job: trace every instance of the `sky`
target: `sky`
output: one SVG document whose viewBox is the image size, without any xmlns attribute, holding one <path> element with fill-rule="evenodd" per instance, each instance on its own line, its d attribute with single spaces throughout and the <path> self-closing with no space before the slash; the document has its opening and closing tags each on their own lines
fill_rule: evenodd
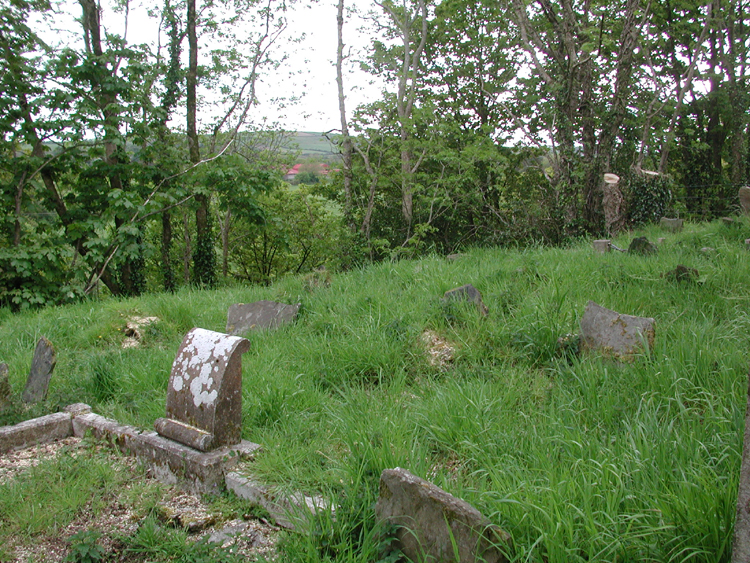
<svg viewBox="0 0 750 563">
<path fill-rule="evenodd" d="M 277 71 L 264 73 L 256 91 L 261 104 L 252 110 L 254 121 L 265 120 L 270 123 L 276 122 L 286 130 L 322 132 L 340 128 L 335 63 L 337 43 L 336 8 L 335 0 L 299 0 L 295 9 L 288 14 L 289 24 L 285 39 L 304 35 L 304 39 L 293 47 L 286 62 Z M 41 36 L 51 43 L 74 44 L 82 41 L 81 25 L 78 21 L 81 9 L 76 0 L 58 0 L 58 12 Z M 158 32 L 158 19 L 146 16 L 146 10 L 158 8 L 160 1 L 130 0 L 127 36 L 129 44 L 154 43 Z M 352 62 L 345 71 L 344 81 L 347 98 L 347 112 L 350 116 L 357 104 L 377 100 L 381 87 L 370 84 L 371 79 Z M 359 31 L 363 24 L 363 19 L 347 19 L 344 29 L 344 41 L 347 47 L 359 52 L 366 48 L 370 37 Z M 102 24 L 107 32 L 123 35 L 123 15 L 113 13 L 114 0 L 100 0 L 102 7 Z M 298 103 L 281 108 L 269 101 L 281 93 L 301 97 Z M 204 62 L 210 47 L 203 36 L 199 41 L 199 64 Z M 355 2 L 362 8 L 363 0 L 348 0 Z M 166 37 L 161 37 L 162 44 L 166 44 Z M 188 51 L 184 45 L 183 56 Z"/>
</svg>

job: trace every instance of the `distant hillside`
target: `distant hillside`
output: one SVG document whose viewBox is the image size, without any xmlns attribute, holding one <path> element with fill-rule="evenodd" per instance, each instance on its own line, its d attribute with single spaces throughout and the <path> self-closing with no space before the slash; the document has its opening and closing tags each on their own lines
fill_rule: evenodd
<svg viewBox="0 0 750 563">
<path fill-rule="evenodd" d="M 290 145 L 296 145 L 301 152 L 300 159 L 314 158 L 328 161 L 334 159 L 338 158 L 338 153 L 329 140 L 325 138 L 321 132 L 297 132 L 293 134 Z"/>
</svg>

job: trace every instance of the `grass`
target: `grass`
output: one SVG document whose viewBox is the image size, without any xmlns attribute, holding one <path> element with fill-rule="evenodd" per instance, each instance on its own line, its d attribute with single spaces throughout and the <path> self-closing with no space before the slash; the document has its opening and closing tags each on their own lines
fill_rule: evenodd
<svg viewBox="0 0 750 563">
<path fill-rule="evenodd" d="M 232 287 L 209 292 L 190 290 L 126 300 L 106 300 L 18 315 L 0 313 L 0 360 L 9 363 L 12 386 L 20 393 L 38 337 L 47 335 L 59 352 L 48 401 L 26 412 L 18 404 L 0 416 L 0 423 L 11 423 L 79 401 L 89 402 L 98 413 L 147 428 L 163 413 L 169 371 L 183 335 L 194 326 L 223 331 L 229 304 L 267 299 L 304 304 L 298 322 L 276 331 L 250 334 L 251 349 L 243 358 L 243 437 L 265 446 L 248 471 L 278 488 L 332 496 L 341 507 L 334 521 L 322 514 L 308 534 L 290 534 L 281 545 L 281 561 L 378 561 L 385 536 L 377 529 L 372 509 L 382 469 L 400 466 L 467 500 L 513 536 L 505 550 L 511 561 L 729 561 L 745 412 L 750 334 L 750 256 L 743 240 L 750 237 L 750 222 L 744 217 L 739 225 L 689 224 L 682 233 L 665 234 L 654 227 L 618 237 L 613 243 L 624 249 L 634 236 L 667 237 L 657 255 L 595 254 L 586 240 L 566 248 L 474 249 L 453 263 L 436 256 L 377 265 L 333 277 L 331 286 L 307 291 L 301 278 L 287 278 L 270 287 Z M 656 318 L 656 346 L 630 363 L 618 364 L 593 354 L 578 356 L 575 347 L 560 348 L 558 338 L 576 332 L 588 299 L 623 313 Z M 120 349 L 125 319 L 134 314 L 159 317 L 140 349 Z M 448 370 L 430 365 L 420 335 L 429 328 L 455 347 L 454 360 Z M 472 306 L 441 302 L 442 293 L 469 282 L 480 290 L 491 313 L 483 319 Z M 662 276 L 679 264 L 698 269 L 698 283 L 677 283 Z"/>
</svg>

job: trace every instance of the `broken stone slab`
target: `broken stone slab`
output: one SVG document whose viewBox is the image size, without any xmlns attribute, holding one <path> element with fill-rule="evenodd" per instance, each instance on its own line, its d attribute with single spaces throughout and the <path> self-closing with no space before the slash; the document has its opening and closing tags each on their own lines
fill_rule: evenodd
<svg viewBox="0 0 750 563">
<path fill-rule="evenodd" d="M 22 400 L 26 403 L 35 403 L 43 400 L 47 397 L 48 388 L 52 373 L 56 364 L 56 352 L 51 342 L 43 336 L 38 342 L 35 350 L 29 374 L 22 396 Z"/>
<path fill-rule="evenodd" d="M 722 217 L 721 220 L 723 224 L 728 226 L 732 226 L 737 224 L 737 222 L 734 218 L 728 217 Z"/>
<path fill-rule="evenodd" d="M 510 536 L 468 503 L 451 495 L 438 487 L 400 468 L 383 470 L 380 481 L 380 495 L 375 507 L 376 517 L 397 527 L 395 544 L 390 548 L 400 550 L 411 561 L 424 561 L 467 563 L 471 562 L 498 563 L 507 561 L 501 550 L 501 545 L 510 541 Z"/>
<path fill-rule="evenodd" d="M 597 350 L 607 356 L 622 360 L 630 359 L 645 346 L 652 349 L 655 336 L 654 319 L 621 314 L 603 307 L 589 300 L 580 323 L 582 344 L 585 349 Z"/>
<path fill-rule="evenodd" d="M 666 240 L 666 238 L 664 237 L 661 237 L 657 238 L 657 243 L 656 241 L 657 246 L 660 246 L 664 244 Z"/>
<path fill-rule="evenodd" d="M 468 255 L 464 253 L 454 253 L 452 254 L 446 255 L 446 260 L 451 261 L 457 261 L 466 257 Z"/>
<path fill-rule="evenodd" d="M 226 332 L 231 335 L 240 335 L 252 330 L 274 329 L 294 321 L 298 315 L 301 305 L 300 303 L 292 305 L 265 300 L 247 304 L 234 304 L 228 309 Z"/>
<path fill-rule="evenodd" d="M 593 248 L 596 252 L 601 253 L 607 253 L 611 251 L 611 240 L 607 239 L 602 239 L 598 240 L 593 240 Z"/>
<path fill-rule="evenodd" d="M 239 497 L 266 510 L 277 525 L 291 530 L 303 528 L 310 521 L 310 517 L 322 511 L 335 513 L 335 509 L 329 501 L 320 497 L 310 497 L 299 493 L 287 496 L 274 492 L 268 487 L 251 478 L 235 472 L 228 472 L 225 477 L 225 484 L 227 489 Z"/>
<path fill-rule="evenodd" d="M 120 424 L 115 420 L 109 419 L 93 413 L 73 417 L 74 436 L 81 437 L 90 433 L 94 438 L 105 441 L 125 454 L 136 456 L 147 468 L 154 477 L 167 484 L 177 484 L 190 491 L 201 493 L 218 493 L 224 488 L 226 472 L 236 466 L 240 461 L 259 449 L 259 445 L 244 440 L 230 447 L 224 447 L 208 452 L 202 452 L 161 436 L 155 432 L 144 432 L 137 428 Z"/>
<path fill-rule="evenodd" d="M 632 240 L 628 248 L 628 253 L 644 255 L 648 255 L 653 254 L 657 252 L 657 247 L 652 243 L 645 237 L 637 237 Z"/>
<path fill-rule="evenodd" d="M 683 220 L 678 218 L 668 218 L 664 217 L 660 219 L 660 225 L 662 228 L 671 232 L 677 232 L 682 231 L 683 227 Z"/>
<path fill-rule="evenodd" d="M 678 282 L 697 282 L 699 275 L 697 269 L 685 266 L 680 264 L 676 266 L 674 270 L 671 270 L 661 275 L 669 281 Z"/>
<path fill-rule="evenodd" d="M 487 316 L 489 310 L 483 302 L 481 293 L 472 284 L 466 284 L 466 285 L 446 291 L 443 297 L 443 302 L 458 301 L 471 302 L 475 303 L 481 315 Z"/>
<path fill-rule="evenodd" d="M 12 426 L 0 427 L 0 454 L 16 449 L 20 449 L 34 445 L 47 443 L 73 436 L 72 417 L 71 413 L 59 412 L 25 421 Z"/>
<path fill-rule="evenodd" d="M 711 247 L 702 247 L 700 250 L 700 252 L 706 254 L 710 254 L 716 252 L 716 249 Z"/>
<path fill-rule="evenodd" d="M 738 197 L 739 195 L 740 206 L 744 214 L 750 214 L 750 187 L 744 186 L 739 188 Z"/>
<path fill-rule="evenodd" d="M 160 435 L 204 452 L 239 443 L 241 439 L 242 380 L 241 357 L 250 347 L 250 342 L 243 338 L 194 327 L 185 337 L 174 361 L 168 386 L 166 416 L 155 421 L 155 429 Z"/>
<path fill-rule="evenodd" d="M 11 386 L 9 380 L 9 369 L 6 363 L 0 363 L 0 412 L 9 406 L 12 401 L 12 397 L 13 395 Z"/>
</svg>

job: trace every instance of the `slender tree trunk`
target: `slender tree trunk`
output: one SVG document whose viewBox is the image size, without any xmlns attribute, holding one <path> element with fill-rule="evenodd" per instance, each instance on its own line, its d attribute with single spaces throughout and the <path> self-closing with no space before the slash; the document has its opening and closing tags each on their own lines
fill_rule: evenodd
<svg viewBox="0 0 750 563">
<path fill-rule="evenodd" d="M 197 164 L 201 159 L 199 141 L 197 130 L 197 79 L 198 57 L 197 23 L 196 0 L 187 0 L 187 30 L 189 50 L 188 65 L 186 84 L 187 133 L 190 163 Z M 195 282 L 201 285 L 210 287 L 215 284 L 214 259 L 214 253 L 209 214 L 209 196 L 203 193 L 196 193 L 195 198 L 197 205 L 195 218 L 196 226 L 196 242 L 194 260 Z"/>
<path fill-rule="evenodd" d="M 339 0 L 337 18 L 337 54 L 336 65 L 339 107 L 340 118 L 341 122 L 344 187 L 344 219 L 351 233 L 357 232 L 353 216 L 352 189 L 352 175 L 353 147 L 348 128 L 343 80 L 343 54 L 344 46 L 343 37 L 344 15 L 344 6 L 345 0 Z"/>
<path fill-rule="evenodd" d="M 162 212 L 161 219 L 162 226 L 161 249 L 162 272 L 163 286 L 166 291 L 173 292 L 175 288 L 174 272 L 172 266 L 171 254 L 172 242 L 172 232 L 171 213 L 168 209 Z"/>
</svg>

